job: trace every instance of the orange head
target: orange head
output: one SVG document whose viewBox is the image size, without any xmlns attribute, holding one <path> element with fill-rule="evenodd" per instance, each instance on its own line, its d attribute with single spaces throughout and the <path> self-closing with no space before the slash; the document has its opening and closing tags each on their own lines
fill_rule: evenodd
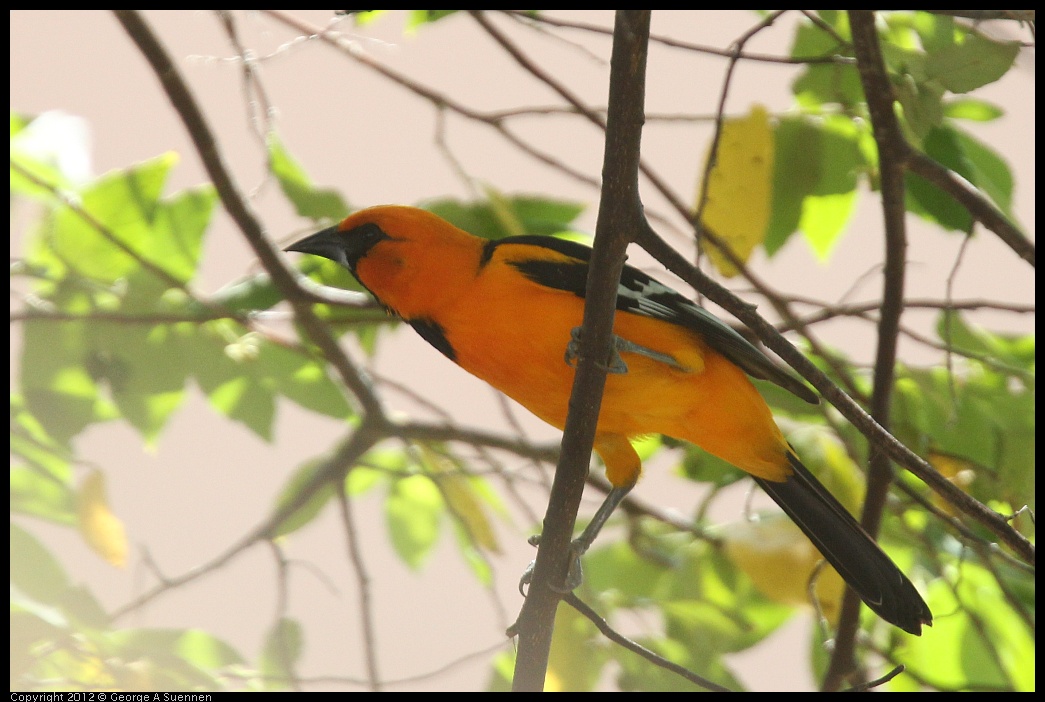
<svg viewBox="0 0 1045 702">
<path fill-rule="evenodd" d="M 484 241 L 459 229 L 434 214 L 418 208 L 394 205 L 383 205 L 365 209 L 352 214 L 337 225 L 321 231 L 291 245 L 286 250 L 322 256 L 343 265 L 384 305 L 404 318 L 424 317 L 454 292 L 453 280 L 466 280 L 471 276 L 455 274 L 474 272 Z M 455 271 L 453 276 L 432 275 L 432 271 Z M 422 268 L 429 272 L 422 276 Z"/>
</svg>

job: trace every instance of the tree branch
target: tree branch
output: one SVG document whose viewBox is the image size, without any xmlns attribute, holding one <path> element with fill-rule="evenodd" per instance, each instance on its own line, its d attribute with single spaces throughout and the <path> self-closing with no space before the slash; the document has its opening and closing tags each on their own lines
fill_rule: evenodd
<svg viewBox="0 0 1045 702">
<path fill-rule="evenodd" d="M 867 102 L 878 152 L 884 222 L 885 250 L 883 273 L 883 293 L 873 376 L 871 415 L 879 425 L 888 430 L 895 377 L 896 355 L 901 315 L 903 311 L 907 241 L 905 221 L 905 196 L 903 155 L 905 142 L 893 109 L 894 99 L 878 40 L 873 11 L 849 11 L 849 18 L 858 68 Z M 835 646 L 824 684 L 824 690 L 839 690 L 844 679 L 855 669 L 855 645 L 859 622 L 860 600 L 852 588 L 846 588 L 840 615 Z M 866 494 L 860 523 L 874 537 L 878 532 L 893 476 L 888 457 L 872 443 L 869 458 Z"/>
<path fill-rule="evenodd" d="M 645 659 L 654 665 L 669 671 L 693 683 L 710 691 L 723 692 L 731 692 L 731 690 L 697 674 L 659 655 L 613 629 L 608 622 L 578 597 L 573 592 L 566 596 L 565 601 L 578 612 L 591 621 L 599 630 L 605 636 L 611 641 Z"/>
<path fill-rule="evenodd" d="M 596 360 L 609 357 L 618 282 L 632 233 L 639 230 L 644 219 L 638 189 L 639 148 L 644 114 L 645 71 L 650 17 L 650 10 L 616 12 L 612 56 L 603 171 L 603 186 L 587 285 L 580 358 L 575 378 L 562 445 L 562 454 L 556 472 L 530 589 L 518 621 L 519 647 L 513 687 L 515 691 L 539 691 L 543 689 L 556 609 L 563 595 L 559 591 L 569 568 L 570 544 L 592 449 L 605 380 L 605 370 Z"/>
<path fill-rule="evenodd" d="M 987 198 L 969 183 L 925 154 L 911 147 L 905 143 L 904 164 L 913 173 L 920 176 L 948 194 L 964 207 L 974 218 L 995 234 L 1019 256 L 1033 266 L 1035 265 L 1035 246 L 1013 222 Z"/>
<path fill-rule="evenodd" d="M 864 436 L 897 463 L 903 466 L 958 509 L 982 524 L 1029 564 L 1035 563 L 1035 547 L 1029 540 L 1010 526 L 1006 518 L 982 504 L 938 473 L 929 463 L 909 449 L 876 422 L 868 413 L 777 331 L 775 327 L 758 314 L 754 305 L 743 301 L 694 266 L 668 244 L 651 228 L 647 226 L 636 235 L 636 241 L 659 262 L 699 292 L 731 313 L 752 330 L 756 337 L 807 380 Z"/>
<path fill-rule="evenodd" d="M 131 10 L 114 10 L 116 17 L 149 63 L 173 106 L 186 128 L 225 208 L 279 289 L 294 309 L 296 319 L 334 367 L 365 413 L 384 416 L 381 404 L 367 381 L 340 348 L 324 322 L 316 317 L 280 253 L 274 248 L 250 206 L 242 196 L 225 165 L 216 140 L 197 103 L 166 51 L 139 12 Z"/>
</svg>

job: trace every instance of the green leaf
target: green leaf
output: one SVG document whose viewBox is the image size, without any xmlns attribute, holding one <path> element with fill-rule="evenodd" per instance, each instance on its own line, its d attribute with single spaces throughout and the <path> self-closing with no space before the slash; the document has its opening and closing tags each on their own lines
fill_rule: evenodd
<svg viewBox="0 0 1045 702">
<path fill-rule="evenodd" d="M 973 98 L 966 97 L 945 101 L 944 106 L 944 115 L 949 118 L 962 119 L 979 122 L 987 122 L 996 120 L 1006 114 L 1003 109 L 989 102 Z"/>
<path fill-rule="evenodd" d="M 108 313 L 119 311 L 127 313 L 184 312 L 186 305 L 174 306 L 165 294 L 195 276 L 202 248 L 203 235 L 212 215 L 216 195 L 210 186 L 186 190 L 164 200 L 159 197 L 174 158 L 170 154 L 129 169 L 108 174 L 84 189 L 80 209 L 85 215 L 62 204 L 43 223 L 27 244 L 26 264 L 43 270 L 43 282 L 37 282 L 35 292 L 63 311 L 86 314 L 102 308 Z"/>
<path fill-rule="evenodd" d="M 439 491 L 430 478 L 419 475 L 395 481 L 385 503 L 385 513 L 393 546 L 398 554 L 409 567 L 417 570 L 437 542 L 439 534 L 439 525 L 445 511 L 444 503 Z"/>
<path fill-rule="evenodd" d="M 497 239 L 522 233 L 537 235 L 553 235 L 571 230 L 571 224 L 583 210 L 583 206 L 577 203 L 532 196 L 519 196 L 513 197 L 497 196 L 490 200 L 470 203 L 449 199 L 432 201 L 422 204 L 423 208 L 449 221 L 456 226 L 477 236 L 489 239 Z"/>
<path fill-rule="evenodd" d="M 387 482 L 391 476 L 403 476 L 411 474 L 413 463 L 413 455 L 402 448 L 394 449 L 375 449 L 368 451 L 355 467 L 349 473 L 346 479 L 345 487 L 347 494 L 354 496 L 360 496 L 372 489 L 378 483 L 383 481 Z"/>
<path fill-rule="evenodd" d="M 748 578 L 736 568 L 722 552 L 706 543 L 696 542 L 680 551 L 681 562 L 671 582 L 672 588 L 665 601 L 675 604 L 669 614 L 667 631 L 673 638 L 688 642 L 694 652 L 733 652 L 743 650 L 762 640 L 783 623 L 791 615 L 791 608 L 772 603 L 760 594 Z"/>
<path fill-rule="evenodd" d="M 61 565 L 43 545 L 31 534 L 12 522 L 10 526 L 10 576 L 12 591 L 16 591 L 38 603 L 46 605 L 59 605 L 70 585 L 68 578 Z"/>
<path fill-rule="evenodd" d="M 191 368 L 201 388 L 214 408 L 234 420 L 242 423 L 266 441 L 270 441 L 276 407 L 273 383 L 266 382 L 258 368 L 262 342 L 256 334 L 239 335 L 239 328 L 225 319 L 197 326 L 185 354 L 192 356 Z"/>
<path fill-rule="evenodd" d="M 299 621 L 282 616 L 270 629 L 264 643 L 259 662 L 259 671 L 267 678 L 273 678 L 266 681 L 266 688 L 272 690 L 286 688 L 289 681 L 297 677 L 296 668 L 304 648 L 302 629 Z"/>
<path fill-rule="evenodd" d="M 226 668 L 233 668 L 239 681 L 245 672 L 242 657 L 223 641 L 201 630 L 168 628 L 121 629 L 106 634 L 104 647 L 110 658 L 106 660 L 107 668 L 114 677 L 116 684 L 131 689 L 222 690 L 228 687 L 224 674 Z"/>
<path fill-rule="evenodd" d="M 45 614 L 40 616 L 39 611 L 45 609 L 31 602 L 28 608 L 24 602 L 17 602 L 16 592 L 12 590 L 10 621 L 10 678 L 12 691 L 30 689 L 26 681 L 35 677 L 32 672 L 38 661 L 36 650 L 40 643 L 48 645 L 64 636 L 64 630 L 54 621 Z"/>
<path fill-rule="evenodd" d="M 340 387 L 330 379 L 325 365 L 300 352 L 272 343 L 253 333 L 239 335 L 239 328 L 225 321 L 203 324 L 202 331 L 186 342 L 186 356 L 192 358 L 193 372 L 214 407 L 231 418 L 241 422 L 264 439 L 270 440 L 278 396 L 284 396 L 309 410 L 341 419 L 352 417 L 352 410 Z"/>
<path fill-rule="evenodd" d="M 188 326 L 162 325 L 154 326 L 95 321 L 85 328 L 85 340 L 89 348 L 85 364 L 95 382 L 106 384 L 115 403 L 124 418 L 140 432 L 147 443 L 152 443 L 184 399 L 184 387 L 188 371 L 183 349 Z"/>
<path fill-rule="evenodd" d="M 384 472 L 362 465 L 357 465 L 350 470 L 345 480 L 345 493 L 351 497 L 361 496 L 378 485 L 384 477 Z"/>
<path fill-rule="evenodd" d="M 514 649 L 496 653 L 490 665 L 490 675 L 485 688 L 488 692 L 511 692 L 512 684 L 516 663 L 516 657 Z"/>
<path fill-rule="evenodd" d="M 10 136 L 13 137 L 20 133 L 31 121 L 32 117 L 21 115 L 11 110 L 10 115 Z"/>
<path fill-rule="evenodd" d="M 406 25 L 406 30 L 413 30 L 422 25 L 432 23 L 458 12 L 457 10 L 410 10 Z"/>
<path fill-rule="evenodd" d="M 266 274 L 258 274 L 239 279 L 222 287 L 210 297 L 210 302 L 231 312 L 267 310 L 283 301 L 283 294 L 273 283 L 270 277 Z"/>
<path fill-rule="evenodd" d="M 314 412 L 341 419 L 348 419 L 353 413 L 341 387 L 333 382 L 327 372 L 327 365 L 297 352 L 272 343 L 263 343 L 260 347 L 256 372 L 259 379 L 263 378 L 279 393 L 303 407 Z"/>
<path fill-rule="evenodd" d="M 917 33 L 917 44 L 927 52 L 933 52 L 954 44 L 956 37 L 956 24 L 953 17 L 921 11 L 910 13 L 890 13 L 887 21 L 891 24 L 909 21 L 910 25 Z M 893 33 L 889 38 L 896 37 Z"/>
<path fill-rule="evenodd" d="M 67 590 L 63 598 L 62 606 L 72 624 L 82 630 L 87 629 L 98 631 L 103 630 L 111 624 L 111 617 L 108 612 L 85 585 L 74 585 Z"/>
<path fill-rule="evenodd" d="M 775 131 L 774 177 L 771 216 L 765 239 L 765 248 L 770 256 L 780 249 L 789 237 L 798 229 L 804 201 L 817 185 L 823 165 L 822 131 L 813 120 L 801 118 L 783 118 L 779 122 Z"/>
<path fill-rule="evenodd" d="M 856 202 L 858 175 L 867 168 L 860 146 L 860 133 L 850 120 L 834 116 L 821 119 L 795 118 L 782 119 L 776 129 L 776 147 L 772 214 L 765 242 L 767 252 L 772 256 L 795 230 L 801 230 L 819 256 L 826 257 L 847 225 Z"/>
<path fill-rule="evenodd" d="M 663 667 L 654 666 L 634 655 L 630 655 L 621 648 L 610 652 L 622 670 L 616 681 L 621 691 L 646 692 L 706 692 L 704 688 Z M 730 670 L 722 658 L 705 654 L 696 658 L 688 651 L 685 643 L 673 638 L 637 638 L 637 643 L 653 651 L 662 657 L 706 679 L 735 691 L 745 691 L 744 685 Z"/>
<path fill-rule="evenodd" d="M 10 486 L 11 512 L 34 516 L 66 526 L 75 525 L 75 495 L 70 487 L 42 474 L 36 469 L 13 465 L 10 470 Z M 12 451 L 16 450 L 14 446 L 16 442 L 12 441 Z"/>
<path fill-rule="evenodd" d="M 592 549 L 584 558 L 583 562 L 586 587 L 621 606 L 638 606 L 656 599 L 672 574 L 661 562 L 638 554 L 634 548 L 626 542 L 619 541 Z M 651 549 L 669 554 L 680 548 L 681 540 L 677 538 L 664 537 L 655 541 Z"/>
<path fill-rule="evenodd" d="M 919 176 L 907 171 L 906 178 L 906 203 L 907 209 L 940 226 L 955 231 L 970 232 L 973 220 L 969 212 L 948 194 Z M 965 162 L 964 155 L 953 129 L 945 125 L 931 130 L 924 139 L 923 146 L 927 154 L 948 168 L 960 174 L 970 170 Z"/>
<path fill-rule="evenodd" d="M 810 112 L 821 112 L 827 104 L 837 104 L 854 108 L 863 102 L 863 89 L 855 66 L 847 63 L 819 63 L 808 65 L 792 84 L 792 91 L 799 105 Z M 843 45 L 830 33 L 807 22 L 798 24 L 791 50 L 791 58 L 809 59 L 830 56 L 852 56 L 852 49 Z M 833 17 L 844 41 L 848 39 L 849 31 L 844 13 L 836 13 Z"/>
<path fill-rule="evenodd" d="M 245 660 L 235 649 L 223 640 L 208 632 L 198 629 L 187 629 L 176 641 L 175 650 L 185 660 L 202 669 L 213 671 L 234 666 L 244 665 Z"/>
<path fill-rule="evenodd" d="M 941 689 L 1010 689 L 1029 691 L 1035 689 L 1035 643 L 1033 633 L 999 590 L 992 574 L 978 564 L 966 559 L 948 559 L 949 567 L 955 571 L 949 584 L 938 579 L 928 587 L 928 603 L 933 612 L 947 612 L 948 616 L 936 617 L 930 637 L 906 637 L 902 656 L 905 664 L 915 679 Z M 898 680 L 899 685 L 910 681 Z"/>
<path fill-rule="evenodd" d="M 1035 362 L 1035 347 L 1033 335 L 1005 335 L 993 333 L 986 329 L 966 322 L 964 316 L 958 312 L 946 311 L 939 315 L 936 328 L 937 334 L 945 343 L 957 350 L 977 356 L 986 356 L 1012 366 L 1016 372 L 1032 373 Z"/>
<path fill-rule="evenodd" d="M 308 461 L 295 471 L 286 482 L 276 501 L 276 510 L 282 510 L 288 504 L 298 501 L 304 492 L 310 492 L 308 499 L 290 515 L 279 524 L 273 535 L 277 537 L 292 533 L 310 523 L 320 512 L 325 505 L 335 496 L 336 484 L 323 475 L 332 454 L 326 454 Z M 368 482 L 369 478 L 381 478 L 380 472 L 358 465 L 353 467 L 347 472 L 345 489 L 349 500 L 364 491 L 352 489 L 364 487 L 362 483 Z M 374 452 L 370 453 L 360 461 L 365 462 Z M 323 480 L 323 484 L 317 484 L 318 480 Z"/>
<path fill-rule="evenodd" d="M 950 125 L 944 125 L 931 131 L 922 144 L 927 154 L 983 191 L 1006 213 L 1010 213 L 1014 186 L 1011 172 L 1007 164 L 996 152 L 966 133 Z M 907 206 L 909 210 L 948 229 L 965 232 L 971 231 L 973 219 L 967 210 L 949 195 L 919 176 L 907 173 Z"/>
<path fill-rule="evenodd" d="M 665 437 L 665 446 L 679 446 L 684 450 L 683 459 L 679 467 L 681 472 L 686 478 L 718 487 L 724 487 L 745 478 L 744 473 L 725 461 L 712 455 L 693 445 Z"/>
<path fill-rule="evenodd" d="M 919 141 L 934 128 L 942 123 L 944 113 L 942 99 L 945 91 L 943 87 L 932 81 L 919 81 L 910 75 L 904 75 L 893 81 L 894 92 L 903 109 L 903 117 L 907 125 Z"/>
<path fill-rule="evenodd" d="M 115 409 L 100 396 L 98 386 L 86 369 L 90 351 L 86 343 L 86 322 L 57 322 L 42 320 L 28 320 L 23 325 L 23 336 L 20 384 L 26 407 L 40 423 L 46 433 L 62 446 L 67 446 L 71 438 L 93 423 L 109 420 L 117 416 Z"/>
<path fill-rule="evenodd" d="M 750 647 L 776 629 L 792 613 L 790 608 L 768 602 L 753 586 L 717 549 L 704 542 L 694 542 L 674 550 L 675 560 L 669 577 L 663 577 L 663 585 L 647 602 L 658 606 L 657 620 L 664 621 L 664 634 L 640 641 L 671 660 L 732 689 L 742 689 L 742 685 L 729 670 L 724 657 L 729 653 Z M 613 652 L 624 671 L 619 683 L 622 688 L 631 690 L 662 689 L 693 689 L 691 684 L 647 665 L 636 664 L 628 654 L 617 655 Z"/>
<path fill-rule="evenodd" d="M 374 23 L 381 17 L 389 12 L 389 10 L 346 10 L 342 11 L 337 11 L 335 14 L 351 15 L 356 25 L 362 27 Z"/>
<path fill-rule="evenodd" d="M 243 424 L 265 440 L 271 442 L 272 438 L 272 429 L 275 416 L 275 395 L 270 389 L 262 387 L 247 376 L 233 378 L 216 387 L 208 396 L 213 406 L 230 418 Z"/>
<path fill-rule="evenodd" d="M 212 186 L 206 185 L 180 191 L 172 197 L 163 199 L 156 211 L 149 236 L 137 246 L 137 251 L 149 261 L 159 265 L 172 277 L 183 282 L 191 281 L 196 275 L 202 250 L 203 237 L 211 220 L 217 200 L 217 194 Z"/>
<path fill-rule="evenodd" d="M 857 194 L 855 189 L 849 192 L 840 194 L 807 197 L 804 203 L 802 220 L 799 225 L 813 251 L 821 261 L 826 261 L 849 221 L 855 208 Z"/>
<path fill-rule="evenodd" d="M 925 370 L 905 369 L 897 382 L 892 413 L 894 434 L 905 444 L 956 458 L 971 464 L 973 481 L 965 489 L 982 502 L 1006 502 L 1017 506 L 1034 502 L 1036 447 L 1034 390 L 1010 375 L 997 372 L 990 366 L 974 361 L 966 361 L 959 366 L 960 375 L 952 376 L 943 368 Z"/>
<path fill-rule="evenodd" d="M 979 33 L 969 33 L 963 43 L 951 44 L 929 53 L 925 66 L 928 78 L 937 80 L 948 90 L 955 93 L 965 93 L 976 89 L 999 79 L 1011 68 L 1020 49 L 1020 42 L 1000 42 L 989 39 Z"/>
<path fill-rule="evenodd" d="M 108 637 L 108 641 L 121 656 L 128 659 L 145 658 L 170 665 L 176 657 L 201 671 L 215 672 L 225 668 L 245 665 L 245 659 L 226 642 L 208 632 L 199 629 L 151 628 L 115 630 Z"/>
<path fill-rule="evenodd" d="M 962 164 L 963 170 L 957 171 L 964 177 L 988 195 L 1006 215 L 1012 216 L 1012 200 L 1014 189 L 1014 179 L 1007 162 L 989 146 L 963 130 L 953 128 L 957 144 L 963 156 Z"/>
<path fill-rule="evenodd" d="M 293 205 L 299 215 L 317 221 L 338 221 L 346 217 L 352 209 L 335 190 L 316 187 L 303 169 L 279 140 L 272 135 L 268 139 L 269 166 L 284 194 Z"/>
<path fill-rule="evenodd" d="M 20 396 L 12 395 L 10 403 L 11 424 L 10 437 L 10 451 L 12 458 L 10 472 L 11 513 L 22 513 L 49 520 L 65 526 L 75 525 L 75 497 L 71 464 L 68 453 L 48 436 L 36 418 L 28 412 Z"/>
<path fill-rule="evenodd" d="M 47 237 L 49 248 L 72 269 L 89 279 L 110 283 L 126 276 L 140 267 L 139 262 L 125 250 L 140 254 L 151 242 L 161 193 L 170 171 L 178 158 L 170 153 L 142 163 L 126 170 L 113 172 L 104 176 L 82 192 L 82 209 L 103 227 L 103 232 L 68 207 L 59 208 L 53 219 L 53 226 Z"/>
</svg>

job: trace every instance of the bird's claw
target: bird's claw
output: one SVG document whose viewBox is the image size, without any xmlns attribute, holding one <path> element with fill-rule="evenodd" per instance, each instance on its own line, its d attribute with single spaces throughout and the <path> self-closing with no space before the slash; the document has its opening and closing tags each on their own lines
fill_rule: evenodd
<svg viewBox="0 0 1045 702">
<path fill-rule="evenodd" d="M 527 597 L 527 587 L 531 584 L 536 560 L 531 560 L 521 577 L 518 585 L 520 594 L 524 597 Z"/>
<path fill-rule="evenodd" d="M 583 584 L 583 571 L 580 559 L 590 546 L 578 538 L 571 542 L 570 548 L 571 554 L 571 562 L 563 585 L 549 585 L 551 589 L 560 594 L 567 594 Z M 536 561 L 534 560 L 529 563 L 520 579 L 519 586 L 520 594 L 526 598 L 526 588 L 531 584 Z M 529 537 L 528 542 L 534 546 L 538 546 L 540 542 L 540 534 Z"/>
<path fill-rule="evenodd" d="M 623 360 L 618 351 L 621 342 L 628 343 L 614 334 L 608 364 L 600 364 L 608 374 L 624 374 L 628 372 L 628 366 Z M 581 333 L 582 327 L 574 327 L 571 331 L 571 340 L 567 343 L 564 360 L 569 367 L 576 367 L 580 355 Z"/>
</svg>

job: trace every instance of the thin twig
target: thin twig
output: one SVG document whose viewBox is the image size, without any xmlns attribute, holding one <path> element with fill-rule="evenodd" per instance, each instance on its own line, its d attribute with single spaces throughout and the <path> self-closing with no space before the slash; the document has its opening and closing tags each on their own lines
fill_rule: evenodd
<svg viewBox="0 0 1045 702">
<path fill-rule="evenodd" d="M 993 232 L 1021 258 L 1035 266 L 1035 245 L 999 208 L 967 181 L 923 153 L 908 145 L 904 157 L 904 165 L 913 173 L 920 176 L 950 195 L 968 211 L 973 218 L 982 223 L 984 227 Z"/>
<path fill-rule="evenodd" d="M 369 691 L 376 692 L 382 691 L 382 682 L 378 671 L 376 629 L 371 592 L 371 582 L 360 547 L 357 528 L 353 516 L 352 497 L 340 489 L 336 491 L 346 538 L 346 544 L 349 560 L 353 567 L 359 592 L 359 610 Z"/>
<path fill-rule="evenodd" d="M 290 642 L 284 634 L 283 624 L 286 620 L 289 599 L 288 590 L 288 563 L 278 544 L 270 539 L 268 545 L 276 563 L 277 573 L 276 579 L 277 585 L 277 591 L 274 622 L 275 626 L 274 631 L 277 639 L 275 647 L 281 669 L 288 673 L 287 677 L 281 678 L 279 682 L 287 684 L 293 690 L 299 692 L 303 689 L 294 669 L 293 663 L 295 656 Z"/>
<path fill-rule="evenodd" d="M 779 56 L 756 53 L 735 53 L 733 49 L 725 49 L 683 41 L 666 36 L 651 34 L 649 42 L 661 44 L 665 46 L 719 57 L 730 58 L 736 57 L 743 60 L 768 63 L 809 65 L 822 64 L 854 64 L 855 60 L 848 56 L 833 55 L 810 57 L 797 57 Z M 545 14 L 535 16 L 519 10 L 507 10 L 503 11 L 522 23 L 544 24 L 550 26 L 584 31 L 608 36 L 612 34 L 612 30 L 600 26 L 587 23 L 558 19 Z"/>
<path fill-rule="evenodd" d="M 565 602 L 593 623 L 603 635 L 613 642 L 651 662 L 656 666 L 672 672 L 694 684 L 711 691 L 720 692 L 731 692 L 731 690 L 697 674 L 680 665 L 668 660 L 634 641 L 624 636 L 612 628 L 609 623 L 571 591 L 565 598 Z"/>
</svg>

